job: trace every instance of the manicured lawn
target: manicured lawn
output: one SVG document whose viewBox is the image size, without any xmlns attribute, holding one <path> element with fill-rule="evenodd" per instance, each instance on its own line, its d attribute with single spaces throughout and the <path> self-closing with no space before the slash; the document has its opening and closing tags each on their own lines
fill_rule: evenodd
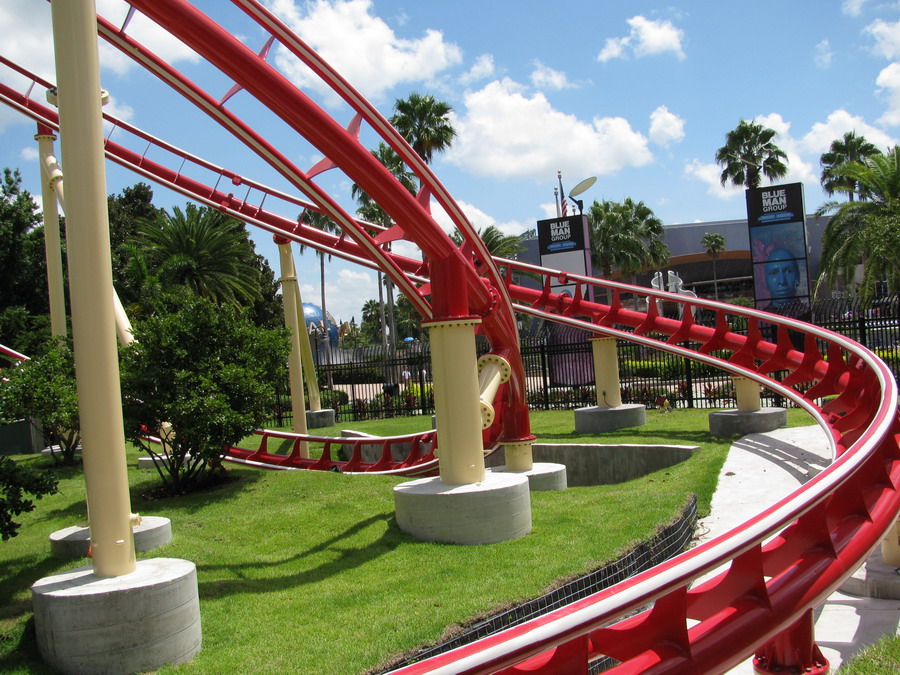
<svg viewBox="0 0 900 675">
<path fill-rule="evenodd" d="M 575 436 L 572 411 L 533 413 L 532 426 L 540 441 L 621 442 L 699 444 L 703 450 L 682 464 L 626 483 L 532 494 L 533 532 L 522 539 L 498 544 L 466 547 L 420 542 L 399 531 L 394 521 L 392 487 L 402 479 L 371 476 L 355 477 L 332 473 L 266 471 L 240 467 L 229 469 L 235 480 L 212 491 L 153 502 L 141 496 L 159 482 L 154 472 L 130 470 L 133 511 L 172 518 L 175 541 L 142 557 L 164 556 L 191 560 L 197 564 L 203 628 L 203 649 L 193 663 L 160 672 L 232 673 L 360 673 L 440 636 L 454 626 L 513 602 L 536 596 L 559 579 L 583 573 L 613 559 L 675 517 L 692 492 L 698 494 L 700 513 L 706 513 L 729 442 L 709 437 L 705 411 L 678 411 L 667 415 L 649 410 L 647 426 L 593 437 Z M 36 511 L 23 517 L 21 535 L 0 544 L 0 672 L 27 673 L 51 672 L 40 663 L 33 637 L 29 585 L 39 578 L 82 564 L 51 558 L 47 536 L 53 531 L 84 521 L 83 482 L 80 469 L 59 470 L 60 492 L 39 502 Z M 430 428 L 430 417 L 373 421 L 351 426 L 362 431 L 392 435 Z M 792 424 L 809 423 L 802 411 L 790 411 Z M 40 466 L 44 460 L 24 455 L 19 460 Z M 133 466 L 138 453 L 129 449 L 129 464 Z M 315 430 L 325 436 L 334 430 Z"/>
</svg>

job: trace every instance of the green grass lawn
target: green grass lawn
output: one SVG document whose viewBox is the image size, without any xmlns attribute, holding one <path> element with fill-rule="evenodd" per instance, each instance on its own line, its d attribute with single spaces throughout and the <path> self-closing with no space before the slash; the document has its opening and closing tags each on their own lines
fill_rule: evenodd
<svg viewBox="0 0 900 675">
<path fill-rule="evenodd" d="M 160 670 L 199 673 L 361 673 L 423 643 L 434 642 L 453 627 L 509 604 L 539 595 L 561 578 L 582 574 L 615 558 L 677 515 L 692 493 L 697 493 L 701 515 L 706 512 L 730 441 L 712 438 L 707 432 L 707 410 L 678 410 L 670 415 L 648 410 L 646 426 L 595 436 L 575 435 L 572 411 L 534 412 L 531 422 L 540 442 L 622 442 L 698 444 L 702 450 L 681 464 L 623 484 L 532 493 L 533 532 L 511 542 L 467 547 L 421 542 L 399 531 L 394 520 L 392 487 L 403 479 L 310 472 L 229 468 L 234 480 L 210 492 L 150 502 L 143 495 L 159 483 L 155 472 L 129 469 L 133 511 L 172 518 L 174 542 L 140 557 L 175 557 L 197 564 L 204 648 L 192 663 Z M 34 513 L 23 515 L 20 535 L 0 545 L 0 673 L 52 673 L 41 664 L 34 641 L 29 588 L 36 579 L 84 564 L 84 560 L 64 562 L 50 556 L 48 534 L 85 520 L 83 478 L 79 468 L 58 470 L 60 493 L 40 500 Z M 430 428 L 430 418 L 416 417 L 358 423 L 351 427 L 374 434 L 396 435 Z M 796 409 L 789 413 L 790 424 L 809 424 L 806 414 Z M 47 461 L 31 456 L 18 456 L 20 461 L 41 467 Z M 133 467 L 138 453 L 129 448 L 129 465 Z M 334 428 L 314 432 L 334 435 Z"/>
</svg>

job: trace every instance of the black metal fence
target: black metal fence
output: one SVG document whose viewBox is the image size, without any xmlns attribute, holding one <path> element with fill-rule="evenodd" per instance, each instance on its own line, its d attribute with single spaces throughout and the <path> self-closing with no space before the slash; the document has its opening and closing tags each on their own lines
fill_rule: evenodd
<svg viewBox="0 0 900 675">
<path fill-rule="evenodd" d="M 317 353 L 317 369 L 324 407 L 335 409 L 337 422 L 415 415 L 432 415 L 434 408 L 431 374 L 430 344 L 415 341 L 387 350 L 379 346 L 345 349 L 339 345 L 327 354 Z M 618 341 L 618 355 L 622 403 L 640 403 L 652 408 L 662 406 L 681 408 L 728 408 L 734 406 L 733 384 L 727 373 L 707 364 L 625 341 Z M 591 347 L 586 331 L 548 322 L 537 329 L 532 327 L 523 341 L 522 354 L 526 372 L 528 404 L 535 410 L 575 409 L 597 404 Z M 842 334 L 875 351 L 897 375 L 900 370 L 900 303 L 897 296 L 888 296 L 863 306 L 847 299 L 832 299 L 814 304 L 810 317 L 815 324 Z M 277 389 L 273 424 L 290 424 L 290 405 L 286 381 Z M 783 399 L 770 391 L 763 390 L 764 405 L 785 405 Z M 479 354 L 488 351 L 488 343 L 478 340 Z"/>
</svg>

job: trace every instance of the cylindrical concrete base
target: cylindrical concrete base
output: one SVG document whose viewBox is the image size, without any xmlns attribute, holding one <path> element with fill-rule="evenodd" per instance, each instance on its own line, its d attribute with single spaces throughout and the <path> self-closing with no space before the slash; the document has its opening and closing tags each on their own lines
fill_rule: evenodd
<svg viewBox="0 0 900 675">
<path fill-rule="evenodd" d="M 710 433 L 717 437 L 726 437 L 734 435 L 744 435 L 752 433 L 760 433 L 774 430 L 787 424 L 786 409 L 778 407 L 768 407 L 754 411 L 744 412 L 736 410 L 726 410 L 713 412 L 708 415 Z"/>
<path fill-rule="evenodd" d="M 201 629 L 196 569 L 192 562 L 168 558 L 138 560 L 135 572 L 117 577 L 101 578 L 94 575 L 91 567 L 83 567 L 40 579 L 31 587 L 37 643 L 43 660 L 64 673 L 92 674 L 141 672 L 154 670 L 165 664 L 191 661 L 201 647 Z"/>
<path fill-rule="evenodd" d="M 575 420 L 575 432 L 580 433 L 600 433 L 625 428 L 646 425 L 646 406 L 639 404 L 626 404 L 612 408 L 588 407 L 574 410 Z"/>
<path fill-rule="evenodd" d="M 328 427 L 331 427 L 335 425 L 335 416 L 336 414 L 334 409 L 322 409 L 315 411 L 306 411 L 307 428 L 312 429 Z"/>
<path fill-rule="evenodd" d="M 148 551 L 168 543 L 172 540 L 172 530 L 170 518 L 155 516 L 143 516 L 140 524 L 133 528 L 135 551 L 140 552 Z M 72 526 L 55 532 L 50 535 L 51 553 L 56 556 L 69 558 L 87 556 L 90 542 L 90 532 L 87 526 Z"/>
<path fill-rule="evenodd" d="M 402 483 L 394 488 L 396 519 L 400 529 L 419 539 L 459 544 L 488 544 L 519 538 L 529 533 L 532 527 L 529 483 L 526 475 L 486 473 L 484 480 L 478 483 L 462 485 L 449 485 L 442 482 L 439 477 L 426 478 Z"/>
<path fill-rule="evenodd" d="M 527 476 L 529 483 L 530 491 L 540 491 L 563 490 L 567 489 L 567 474 L 565 465 L 556 463 L 534 463 L 531 470 L 523 471 L 508 471 L 506 464 L 489 469 L 494 473 L 505 473 Z"/>
</svg>

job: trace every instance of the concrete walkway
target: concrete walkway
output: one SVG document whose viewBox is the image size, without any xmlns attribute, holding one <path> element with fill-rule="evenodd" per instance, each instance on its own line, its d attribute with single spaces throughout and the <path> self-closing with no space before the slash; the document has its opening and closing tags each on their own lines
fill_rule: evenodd
<svg viewBox="0 0 900 675">
<path fill-rule="evenodd" d="M 785 496 L 829 465 L 831 456 L 825 433 L 817 426 L 789 428 L 742 437 L 733 444 L 721 472 L 708 517 L 700 521 L 698 528 L 699 541 L 705 541 L 739 524 Z M 834 594 L 816 610 L 815 634 L 817 643 L 834 670 L 862 648 L 878 640 L 883 634 L 900 632 L 900 576 L 881 562 L 880 550 L 876 553 Z M 728 672 L 738 675 L 754 673 L 749 660 Z"/>
</svg>

